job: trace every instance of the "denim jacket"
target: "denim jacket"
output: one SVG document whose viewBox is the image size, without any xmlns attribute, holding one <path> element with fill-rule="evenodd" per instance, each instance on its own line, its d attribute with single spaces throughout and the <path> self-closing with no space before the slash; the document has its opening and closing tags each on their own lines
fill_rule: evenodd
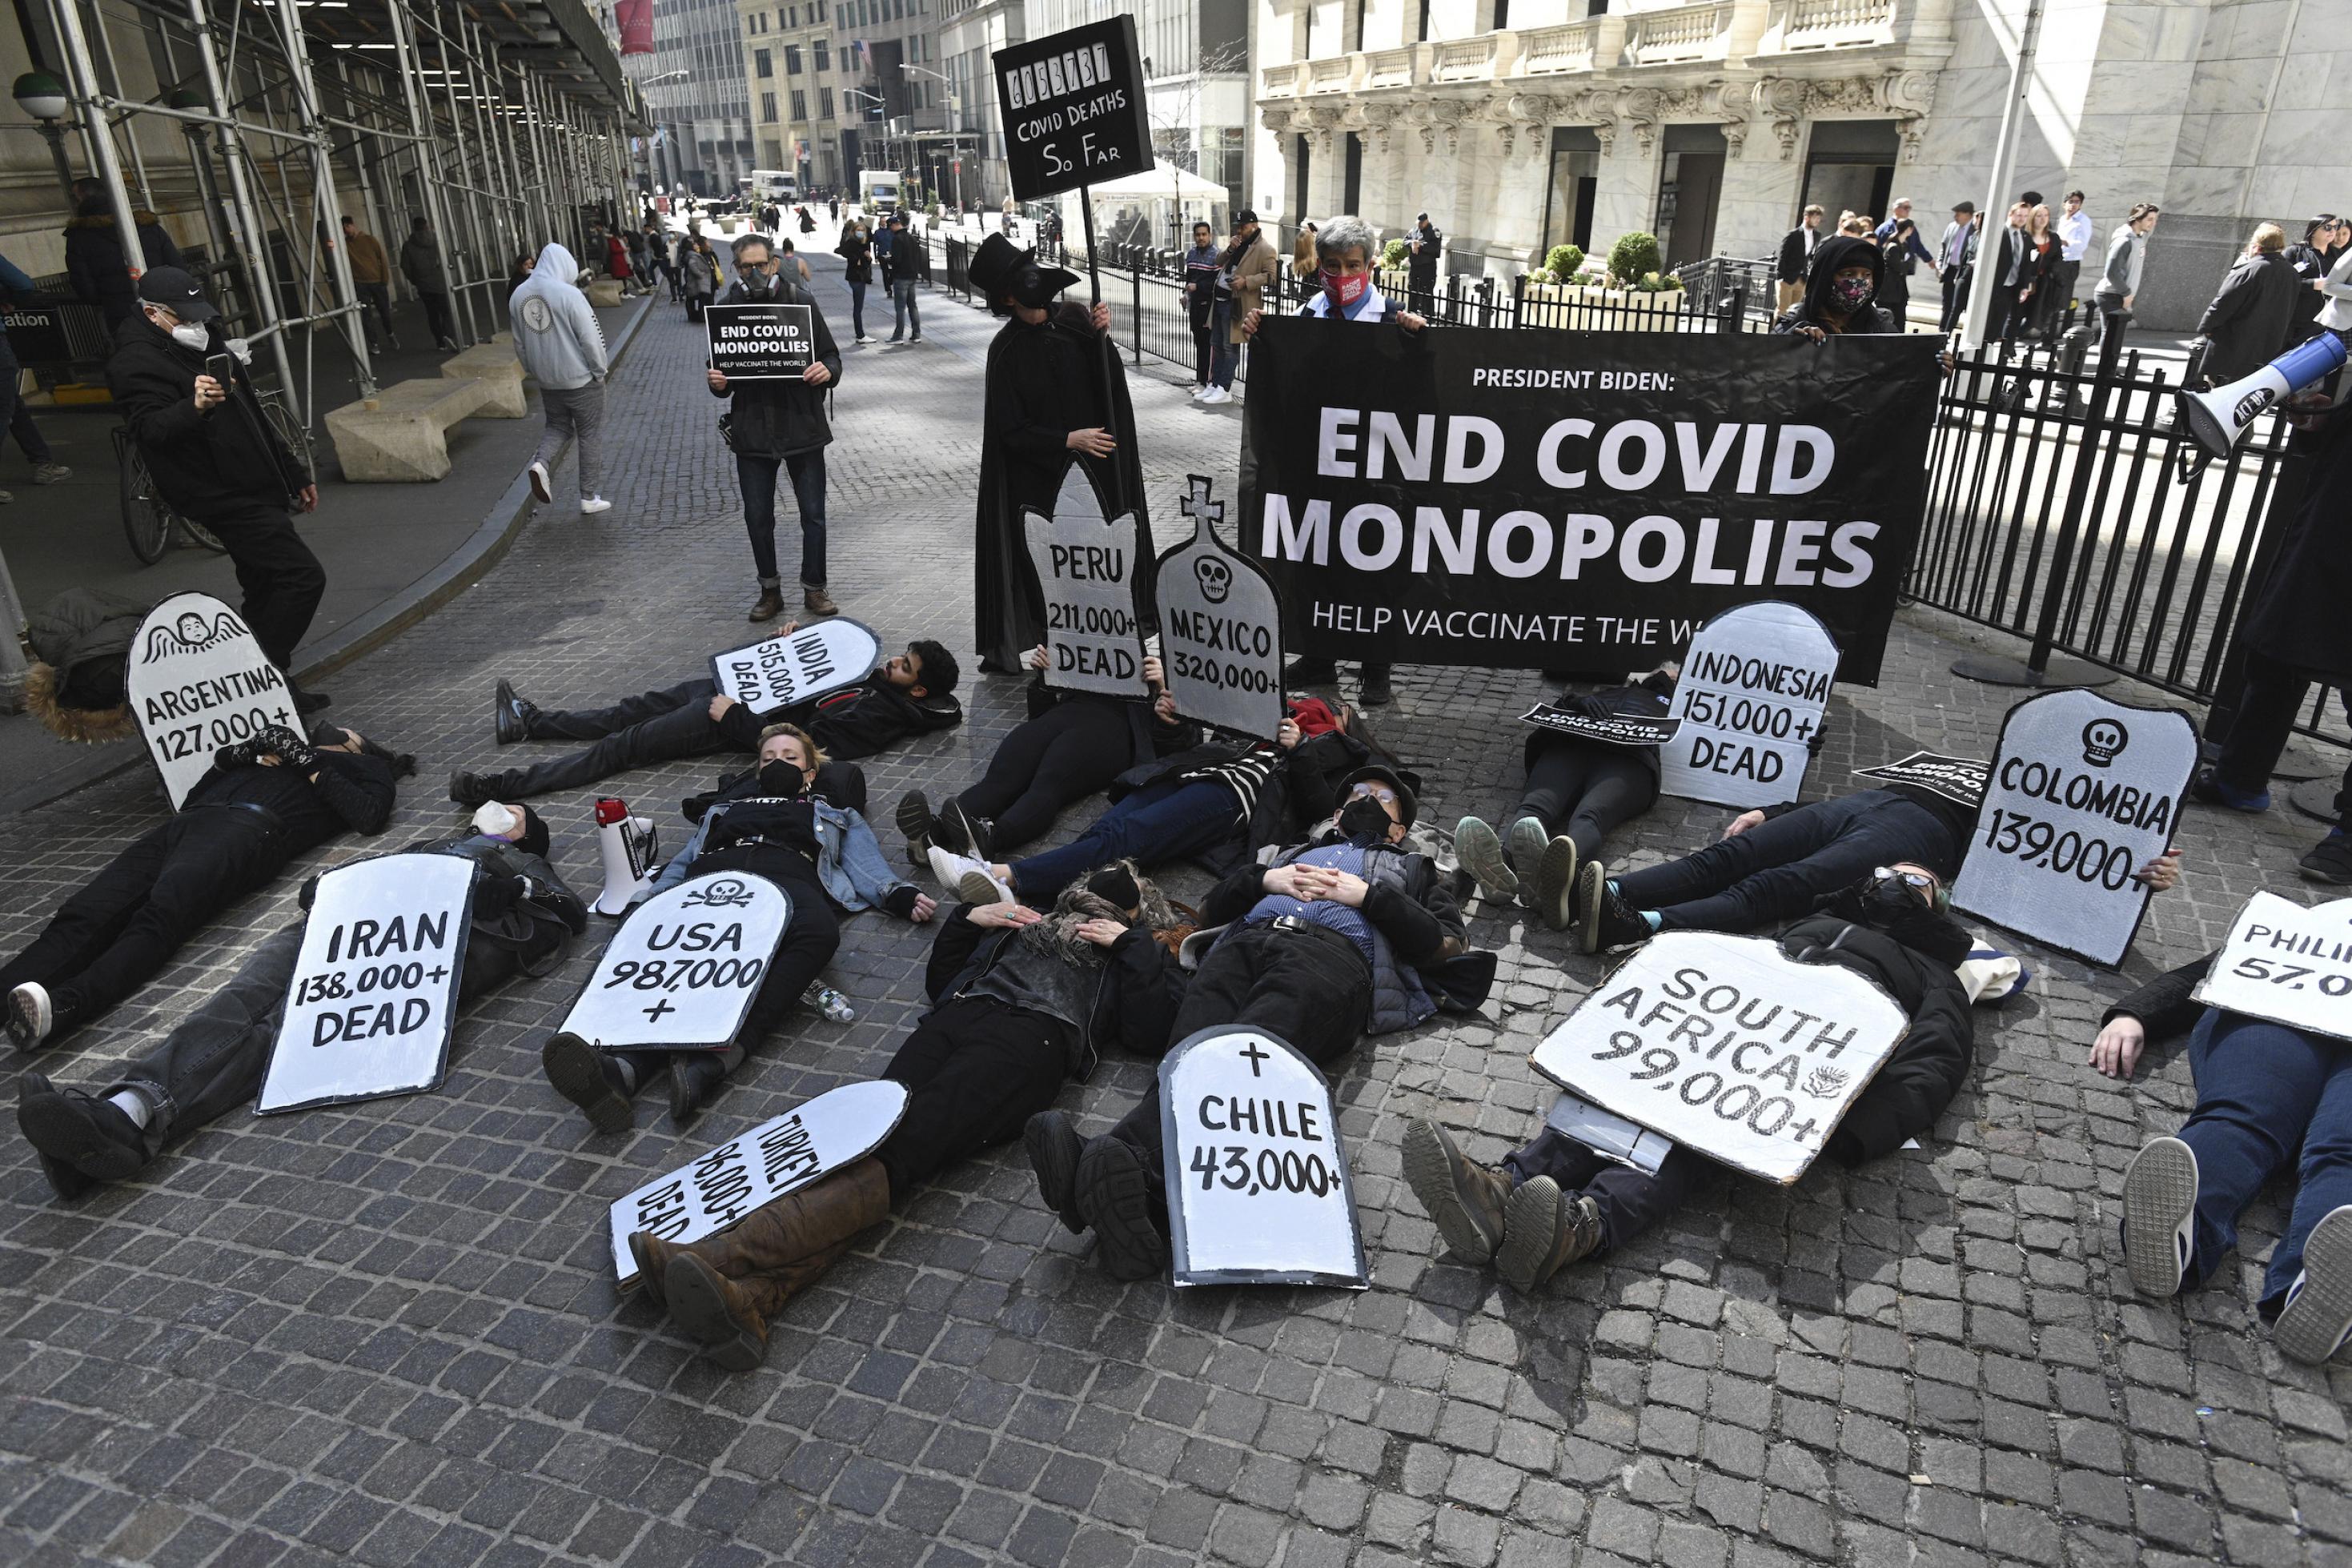
<svg viewBox="0 0 2352 1568">
<path fill-rule="evenodd" d="M 835 806 L 819 796 L 811 799 L 820 852 L 816 864 L 817 877 L 831 899 L 852 913 L 879 906 L 895 890 L 909 884 L 893 872 L 870 827 L 857 811 Z M 723 813 L 724 802 L 706 813 L 685 847 L 664 869 L 645 895 L 650 897 L 685 882 L 703 852 L 710 827 Z"/>
</svg>

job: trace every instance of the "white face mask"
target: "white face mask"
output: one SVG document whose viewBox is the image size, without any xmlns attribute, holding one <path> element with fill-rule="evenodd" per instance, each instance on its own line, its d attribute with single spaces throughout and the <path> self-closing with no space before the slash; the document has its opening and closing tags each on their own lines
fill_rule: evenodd
<svg viewBox="0 0 2352 1568">
<path fill-rule="evenodd" d="M 174 340 L 184 346 L 201 350 L 209 345 L 209 335 L 205 327 L 197 323 L 180 323 L 171 328 L 170 332 Z"/>
<path fill-rule="evenodd" d="M 501 802 L 490 801 L 479 808 L 472 821 L 476 830 L 484 835 L 513 841 L 520 837 L 526 822 L 520 811 Z"/>
</svg>

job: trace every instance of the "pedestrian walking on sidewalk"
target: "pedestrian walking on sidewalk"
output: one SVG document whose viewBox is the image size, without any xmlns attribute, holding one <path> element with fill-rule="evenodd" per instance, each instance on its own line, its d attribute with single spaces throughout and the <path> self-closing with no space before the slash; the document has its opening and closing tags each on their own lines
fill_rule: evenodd
<svg viewBox="0 0 2352 1568">
<path fill-rule="evenodd" d="M 702 312 L 716 294 L 721 283 L 719 262 L 708 237 L 698 231 L 688 239 L 681 241 L 677 260 L 682 273 L 688 321 L 697 323 L 702 321 Z"/>
<path fill-rule="evenodd" d="M 1948 335 L 1959 326 L 1966 314 L 1974 267 L 1979 251 L 1981 227 L 1973 202 L 1962 202 L 1952 208 L 1952 221 L 1945 227 L 1939 245 L 1943 307 L 1939 318 L 1939 332 Z"/>
<path fill-rule="evenodd" d="M 845 260 L 844 277 L 852 299 L 853 336 L 856 344 L 871 343 L 863 324 L 863 305 L 867 288 L 873 278 L 874 246 L 862 224 L 854 218 L 843 229 L 835 252 Z"/>
<path fill-rule="evenodd" d="M 1209 390 L 1216 351 L 1214 343 L 1216 292 L 1220 254 L 1213 241 L 1213 231 L 1207 222 L 1196 222 L 1192 227 L 1192 245 L 1183 256 L 1184 294 L 1190 328 L 1196 345 L 1195 386 L 1192 395 L 1196 400 Z"/>
<path fill-rule="evenodd" d="M 784 304 L 808 307 L 814 331 L 814 359 L 799 379 L 732 379 L 715 368 L 705 371 L 711 393 L 732 403 L 721 432 L 734 457 L 761 592 L 747 619 L 755 622 L 773 620 L 784 608 L 775 546 L 775 495 L 780 468 L 790 477 L 802 524 L 801 584 L 807 614 L 834 615 L 838 608 L 826 591 L 825 448 L 832 439 L 826 412 L 828 390 L 840 377 L 842 359 L 821 308 L 800 277 L 786 268 L 765 236 L 746 234 L 732 245 L 737 281 L 719 304 Z"/>
<path fill-rule="evenodd" d="M 449 298 L 447 276 L 436 238 L 426 217 L 419 214 L 413 219 L 412 231 L 403 247 L 402 268 L 426 313 L 429 332 L 437 346 L 446 352 L 458 351 Z"/>
<path fill-rule="evenodd" d="M 2126 327 L 2132 318 L 2132 308 L 2144 266 L 2147 239 L 2157 226 L 2161 211 L 2155 204 L 2144 203 L 2134 205 L 2126 223 L 2110 235 L 2100 279 L 2094 292 L 2101 324 L 2098 374 L 2107 375 L 2118 361 Z"/>
<path fill-rule="evenodd" d="M 2197 331 L 2209 343 L 2201 371 L 2207 386 L 2221 386 L 2260 369 L 2277 352 L 2287 333 L 2297 291 L 2294 268 L 2284 256 L 2284 231 L 2275 223 L 2258 225 L 2200 319 Z"/>
<path fill-rule="evenodd" d="M 187 272 L 176 267 L 154 267 L 137 284 L 142 313 L 120 322 L 107 371 L 109 388 L 162 497 L 175 510 L 217 536 L 233 561 L 243 594 L 242 615 L 263 652 L 287 675 L 298 713 L 326 706 L 328 699 L 295 685 L 291 672 L 292 654 L 310 625 L 327 582 L 323 568 L 295 530 L 289 511 L 310 512 L 318 503 L 315 481 L 265 417 L 241 359 L 226 344 L 218 312 Z"/>
<path fill-rule="evenodd" d="M 540 386 L 546 427 L 528 472 L 534 494 L 541 503 L 552 501 L 549 467 L 567 434 L 576 439 L 580 513 L 590 516 L 609 509 L 611 503 L 602 496 L 601 430 L 608 361 L 605 345 L 593 308 L 575 282 L 579 266 L 563 245 L 551 241 L 542 248 L 530 276 L 510 296 L 509 310 L 517 358 Z"/>
<path fill-rule="evenodd" d="M 894 329 L 890 342 L 899 342 L 908 324 L 912 325 L 911 341 L 920 342 L 922 339 L 916 289 L 921 268 L 919 242 L 907 231 L 905 214 L 894 212 L 889 220 L 890 245 L 882 256 L 885 277 L 893 302 Z"/>
<path fill-rule="evenodd" d="M 360 228 L 349 214 L 341 219 L 348 262 L 360 301 L 373 311 L 382 329 L 385 347 L 397 350 L 399 344 L 392 316 L 389 290 L 390 262 L 380 238 Z"/>
</svg>

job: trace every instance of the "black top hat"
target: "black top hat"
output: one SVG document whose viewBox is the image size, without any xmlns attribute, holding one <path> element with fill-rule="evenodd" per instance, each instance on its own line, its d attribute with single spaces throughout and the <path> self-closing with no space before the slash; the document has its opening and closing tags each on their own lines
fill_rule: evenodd
<svg viewBox="0 0 2352 1568">
<path fill-rule="evenodd" d="M 992 301 L 1004 297 L 1030 308 L 1044 308 L 1060 293 L 1080 282 L 1078 276 L 1063 268 L 1043 267 L 1036 261 L 1034 251 L 1018 249 L 1000 233 L 989 234 L 968 263 L 969 281 Z"/>
<path fill-rule="evenodd" d="M 146 271 L 138 281 L 137 295 L 142 300 L 166 308 L 184 322 L 204 322 L 219 314 L 192 276 L 181 267 L 159 267 Z"/>
</svg>

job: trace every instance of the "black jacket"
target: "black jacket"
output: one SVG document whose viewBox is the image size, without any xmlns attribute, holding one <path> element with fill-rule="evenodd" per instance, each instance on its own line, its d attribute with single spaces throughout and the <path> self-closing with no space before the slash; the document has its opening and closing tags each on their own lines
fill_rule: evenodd
<svg viewBox="0 0 2352 1568">
<path fill-rule="evenodd" d="M 114 216 L 110 213 L 79 214 L 68 221 L 66 230 L 66 261 L 71 289 L 78 299 L 100 310 L 110 329 L 125 319 L 141 316 L 135 283 L 130 274 Z M 183 256 L 152 213 L 141 208 L 131 214 L 147 267 L 184 266 Z"/>
<path fill-rule="evenodd" d="M 1330 731 L 1304 739 L 1288 752 L 1256 795 L 1249 822 L 1235 824 L 1225 836 L 1192 858 L 1213 874 L 1223 877 L 1244 867 L 1265 846 L 1291 841 L 1337 810 L 1337 780 L 1372 758 L 1369 747 L 1340 731 Z M 1251 748 L 1250 743 L 1216 742 L 1198 746 L 1132 767 L 1114 779 L 1106 793 L 1114 803 L 1129 793 L 1181 777 L 1183 773 L 1238 758 Z"/>
<path fill-rule="evenodd" d="M 793 277 L 779 273 L 774 295 L 751 296 L 739 280 L 718 303 L 724 304 L 787 304 L 806 306 L 811 309 L 816 358 L 829 371 L 832 379 L 822 388 L 793 381 L 757 380 L 730 382 L 728 390 L 712 393 L 731 402 L 728 441 L 730 449 L 739 455 L 781 458 L 820 449 L 831 442 L 827 408 L 830 392 L 840 382 L 843 362 L 836 342 L 814 298 Z"/>
<path fill-rule="evenodd" d="M 470 831 L 456 838 L 427 839 L 400 852 L 441 854 L 469 861 L 474 866 L 471 916 L 460 995 L 468 999 L 519 972 L 536 977 L 551 972 L 566 953 L 571 940 L 587 930 L 587 906 L 546 858 L 502 839 Z M 311 909 L 319 877 L 313 874 L 302 886 L 299 901 L 305 911 Z"/>
<path fill-rule="evenodd" d="M 2210 343 L 2203 371 L 2217 385 L 2232 382 L 2262 367 L 2279 352 L 2288 332 L 2299 284 L 2292 263 L 2283 255 L 2273 253 L 2240 258 L 2232 267 L 2200 321 L 2198 330 Z M 2301 292 L 2317 297 L 2305 286 Z"/>
<path fill-rule="evenodd" d="M 867 788 L 864 771 L 853 763 L 829 760 L 820 766 L 811 792 L 837 807 L 865 815 L 867 805 Z M 681 800 L 681 812 L 690 822 L 698 823 L 711 807 L 722 801 L 748 798 L 760 793 L 758 769 L 754 768 L 721 780 L 714 789 Z"/>
<path fill-rule="evenodd" d="M 2352 601 L 2352 528 L 2346 524 L 2347 506 L 2352 506 L 2352 409 L 2324 419 L 2314 431 L 2297 431 L 2290 437 L 2288 467 L 2302 472 L 2305 487 L 2266 578 L 2251 591 L 2243 622 L 2246 645 L 2273 660 L 2340 687 L 2352 686 L 2352 619 L 2345 612 Z"/>
<path fill-rule="evenodd" d="M 1892 1153 L 1906 1140 L 1928 1132 L 1966 1081 L 1973 1060 L 1973 1025 L 1968 996 L 1956 972 L 1881 932 L 1832 915 L 1816 915 L 1799 921 L 1778 938 L 1783 953 L 1796 961 L 1836 965 L 1872 979 L 1889 992 L 1911 1019 L 1907 1032 L 1835 1128 L 1824 1146 L 1824 1153 L 1848 1167 Z"/>
<path fill-rule="evenodd" d="M 845 282 L 869 284 L 873 281 L 873 259 L 871 245 L 862 235 L 852 236 L 845 235 L 835 253 L 845 259 L 844 276 Z"/>
<path fill-rule="evenodd" d="M 413 288 L 420 294 L 448 292 L 449 286 L 446 266 L 436 236 L 429 231 L 413 229 L 401 246 L 400 267 Z"/>
<path fill-rule="evenodd" d="M 1805 242 L 1805 232 L 1801 225 L 1785 235 L 1779 250 L 1775 274 L 1778 280 L 1783 283 L 1795 283 L 1806 278 L 1809 258 Z M 1816 251 L 1826 237 L 1815 231 L 1814 241 Z"/>
<path fill-rule="evenodd" d="M 1817 326 L 1832 334 L 1894 334 L 1904 329 L 1893 316 L 1868 301 L 1840 319 L 1826 309 L 1836 271 L 1850 266 L 1867 266 L 1874 276 L 1874 287 L 1884 281 L 1885 259 L 1875 241 L 1851 235 L 1832 235 L 1819 242 L 1801 300 L 1773 322 L 1774 333 L 1790 333 L 1801 327 Z"/>
<path fill-rule="evenodd" d="M 1032 678 L 1025 691 L 1029 718 L 1035 719 L 1067 703 L 1107 703 L 1119 706 L 1127 722 L 1127 749 L 1119 765 L 1125 769 L 1200 745 L 1202 736 L 1199 725 L 1181 717 L 1172 722 L 1161 722 L 1150 701 L 1113 697 L 1097 694 L 1067 692 L 1046 686 L 1042 673 Z"/>
<path fill-rule="evenodd" d="M 885 286 L 894 285 L 898 282 L 919 280 L 922 271 L 924 247 L 909 231 L 901 230 L 893 235 L 889 250 L 880 256 Z"/>
<path fill-rule="evenodd" d="M 856 688 L 767 714 L 755 714 L 740 703 L 730 707 L 719 722 L 720 732 L 735 748 L 756 753 L 759 732 L 772 723 L 790 722 L 804 729 L 832 758 L 846 761 L 871 757 L 909 737 L 950 727 L 961 722 L 961 703 L 951 695 L 914 697 L 889 684 L 878 671 Z"/>
<path fill-rule="evenodd" d="M 246 370 L 233 356 L 228 401 L 200 413 L 194 404 L 194 379 L 205 371 L 207 352 L 221 352 L 217 328 L 209 350 L 188 350 L 141 315 L 132 315 L 116 326 L 114 351 L 106 367 L 110 390 L 163 497 L 180 511 L 198 520 L 257 506 L 280 509 L 311 479 L 265 418 Z"/>
<path fill-rule="evenodd" d="M 2207 976 L 2219 954 L 2218 950 L 2152 978 L 2105 1011 L 2101 1019 L 2101 1027 L 2125 1015 L 2139 1020 L 2149 1041 L 2181 1035 L 2192 1028 L 2207 1009 L 2204 1004 L 2190 999 L 2193 990 Z"/>
<path fill-rule="evenodd" d="M 1184 972 L 1146 926 L 1134 925 L 1110 948 L 1097 985 L 1087 1028 L 1071 1040 L 1066 1071 L 1082 1081 L 1091 1074 L 1101 1048 L 1115 1043 L 1138 1055 L 1155 1058 L 1164 1053 L 1185 985 Z M 968 918 L 971 905 L 961 904 L 943 916 L 927 967 L 925 988 L 935 1008 L 959 996 L 986 973 L 1019 930 L 980 926 Z"/>
<path fill-rule="evenodd" d="M 286 836 L 280 847 L 289 859 L 349 829 L 369 836 L 381 831 L 388 821 L 394 798 L 394 776 L 390 763 L 368 754 L 321 749 L 317 783 L 290 767 L 245 763 L 210 768 L 190 789 L 182 805 L 182 814 L 202 808 L 258 807 L 274 816 Z"/>
<path fill-rule="evenodd" d="M 1409 282 L 1414 287 L 1426 287 L 1433 283 L 1444 246 L 1444 235 L 1434 225 L 1431 225 L 1425 230 L 1418 226 L 1406 236 Z M 1422 247 L 1417 253 L 1410 247 L 1416 238 Z"/>
</svg>

